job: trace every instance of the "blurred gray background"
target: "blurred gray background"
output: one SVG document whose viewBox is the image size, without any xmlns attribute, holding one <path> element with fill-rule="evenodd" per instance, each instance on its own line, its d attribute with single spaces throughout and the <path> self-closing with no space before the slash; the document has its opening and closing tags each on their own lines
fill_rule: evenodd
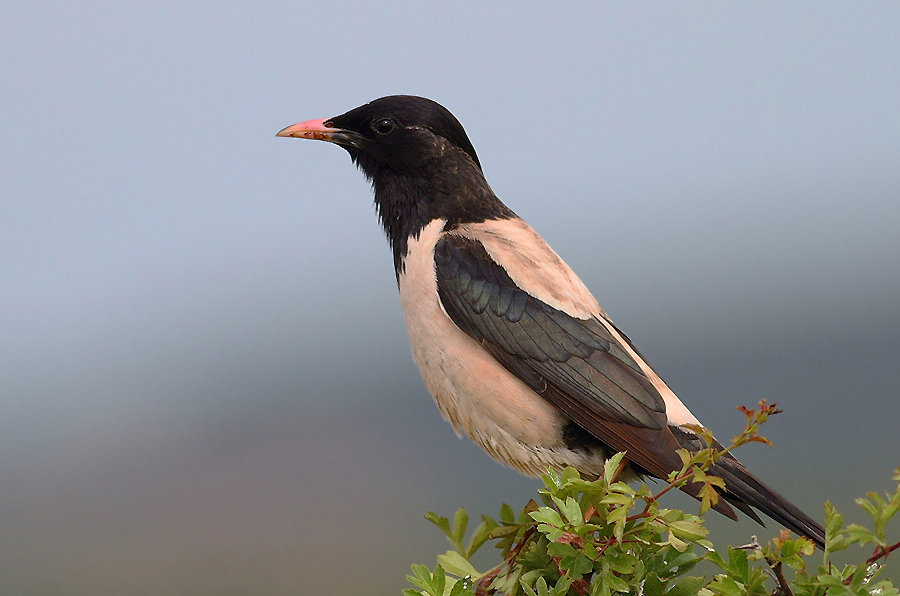
<svg viewBox="0 0 900 596">
<path fill-rule="evenodd" d="M 539 484 L 495 463 L 442 422 L 410 358 L 387 244 L 375 218 L 369 186 L 339 147 L 273 136 L 295 121 L 332 116 L 384 94 L 424 94 L 446 105 L 464 123 L 496 193 L 536 228 L 576 271 L 694 413 L 726 440 L 742 426 L 736 407 L 767 399 L 785 410 L 763 428 L 776 447 L 750 446 L 738 453 L 748 466 L 819 519 L 828 498 L 853 521 L 864 521 L 853 498 L 891 488 L 890 473 L 899 464 L 900 258 L 900 5 L 890 2 L 703 3 L 651 4 L 520 2 L 513 9 L 420 3 L 324 2 L 246 4 L 73 2 L 8 4 L 0 8 L 0 577 L 0 594 L 81 595 L 399 593 L 411 563 L 430 564 L 448 545 L 422 516 L 427 510 L 496 514 L 501 501 L 522 507 Z M 709 518 L 718 545 L 774 536 L 778 528 Z M 667 504 L 696 507 L 676 495 Z"/>
</svg>

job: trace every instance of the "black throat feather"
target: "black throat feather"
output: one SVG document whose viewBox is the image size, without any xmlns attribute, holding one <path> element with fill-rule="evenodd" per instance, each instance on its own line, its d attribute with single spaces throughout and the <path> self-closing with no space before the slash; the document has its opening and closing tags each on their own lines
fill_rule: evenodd
<svg viewBox="0 0 900 596">
<path fill-rule="evenodd" d="M 445 219 L 447 229 L 461 224 L 481 222 L 493 219 L 515 219 L 517 215 L 495 196 L 477 164 L 460 150 L 426 162 L 420 167 L 398 172 L 367 158 L 362 152 L 351 152 L 352 159 L 371 181 L 374 192 L 376 209 L 393 253 L 395 273 L 398 278 L 403 271 L 410 238 L 415 239 L 428 224 L 436 219 Z"/>
</svg>

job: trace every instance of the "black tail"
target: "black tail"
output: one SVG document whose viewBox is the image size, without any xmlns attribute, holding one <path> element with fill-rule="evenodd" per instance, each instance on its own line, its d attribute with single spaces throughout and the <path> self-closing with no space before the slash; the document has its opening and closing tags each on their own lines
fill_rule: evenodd
<svg viewBox="0 0 900 596">
<path fill-rule="evenodd" d="M 728 505 L 729 503 L 762 525 L 765 525 L 750 507 L 754 507 L 786 528 L 813 541 L 818 548 L 824 550 L 825 542 L 825 532 L 823 527 L 786 499 L 757 479 L 735 458 L 729 454 L 725 454 L 709 468 L 708 473 L 722 478 L 725 482 L 726 488 L 721 495 L 726 503 L 721 500 L 714 509 L 736 521 L 737 517 Z M 695 433 L 688 430 L 671 424 L 669 427 L 680 446 L 693 452 L 706 447 Z M 700 486 L 689 484 L 681 489 L 696 497 Z M 720 451 L 724 448 L 715 440 L 711 445 Z"/>
<path fill-rule="evenodd" d="M 813 541 L 817 547 L 824 550 L 825 540 L 825 532 L 823 527 L 790 502 L 749 473 L 737 459 L 726 455 L 718 460 L 707 472 L 720 477 L 725 481 L 726 488 L 723 496 L 726 500 L 746 513 L 751 505 L 786 528 Z M 762 523 L 757 516 L 753 515 L 751 509 L 750 516 Z"/>
</svg>

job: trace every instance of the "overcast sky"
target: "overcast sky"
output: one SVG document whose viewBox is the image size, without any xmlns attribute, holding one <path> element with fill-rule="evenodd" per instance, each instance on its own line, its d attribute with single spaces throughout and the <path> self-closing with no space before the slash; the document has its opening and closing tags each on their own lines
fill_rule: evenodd
<svg viewBox="0 0 900 596">
<path fill-rule="evenodd" d="M 900 464 L 900 315 L 900 4 L 815 1 L 787 3 L 517 3 L 514 11 L 463 4 L 343 2 L 293 3 L 21 3 L 0 7 L 0 528 L 0 592 L 30 594 L 328 593 L 339 576 L 348 592 L 399 593 L 411 563 L 432 563 L 447 544 L 421 517 L 428 509 L 496 514 L 501 500 L 522 507 L 537 484 L 494 463 L 442 422 L 411 362 L 387 244 L 375 218 L 369 186 L 337 146 L 273 137 L 280 128 L 301 120 L 333 116 L 384 94 L 422 94 L 447 106 L 465 126 L 495 192 L 558 251 L 695 414 L 725 439 L 742 424 L 735 406 L 775 400 L 786 411 L 764 428 L 776 450 L 753 447 L 738 455 L 757 473 L 819 519 L 826 498 L 858 520 L 852 498 L 890 487 L 891 470 Z M 777 531 L 711 519 L 717 545 Z M 337 558 L 345 552 L 359 561 L 359 572 L 347 577 Z"/>
</svg>

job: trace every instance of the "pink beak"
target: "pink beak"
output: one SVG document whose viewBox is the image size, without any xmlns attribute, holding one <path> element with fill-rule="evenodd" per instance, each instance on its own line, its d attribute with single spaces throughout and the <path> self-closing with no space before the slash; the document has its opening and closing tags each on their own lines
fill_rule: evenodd
<svg viewBox="0 0 900 596">
<path fill-rule="evenodd" d="M 316 119 L 295 124 L 287 127 L 278 132 L 275 136 L 284 137 L 290 137 L 329 141 L 333 141 L 334 134 L 341 132 L 341 129 L 326 125 L 329 119 Z"/>
</svg>

